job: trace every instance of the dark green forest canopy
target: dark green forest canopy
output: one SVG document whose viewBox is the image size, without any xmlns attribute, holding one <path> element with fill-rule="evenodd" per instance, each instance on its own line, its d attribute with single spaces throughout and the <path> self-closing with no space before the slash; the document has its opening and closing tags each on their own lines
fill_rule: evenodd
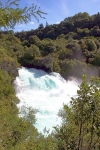
<svg viewBox="0 0 100 150">
<path fill-rule="evenodd" d="M 64 21 L 63 21 L 59 24 L 54 24 L 52 25 L 46 24 L 45 28 L 43 24 L 40 24 L 38 28 L 35 30 L 26 31 L 25 34 L 26 34 L 25 39 L 26 40 L 28 39 L 30 35 L 36 35 L 41 39 L 48 38 L 52 39 L 56 39 L 59 35 L 63 34 L 66 35 L 71 32 L 73 32 L 73 33 L 72 37 L 75 38 L 80 38 L 86 36 L 94 36 L 98 37 L 100 34 L 99 28 L 100 26 L 100 14 L 98 13 L 94 15 L 90 16 L 88 13 L 84 12 L 85 13 L 79 13 L 71 17 L 65 18 Z M 19 36 L 20 34 L 20 38 L 22 42 L 24 40 L 21 38 L 21 34 L 23 34 L 23 30 L 22 32 L 17 33 L 14 35 Z M 75 36 L 74 33 L 77 33 Z"/>
</svg>

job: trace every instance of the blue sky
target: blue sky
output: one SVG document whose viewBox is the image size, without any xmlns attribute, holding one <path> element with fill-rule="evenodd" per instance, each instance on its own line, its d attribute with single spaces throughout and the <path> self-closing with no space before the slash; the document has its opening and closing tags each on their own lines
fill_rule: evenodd
<svg viewBox="0 0 100 150">
<path fill-rule="evenodd" d="M 80 12 L 87 12 L 91 15 L 96 14 L 98 12 L 100 12 L 100 0 L 20 0 L 20 6 L 23 7 L 27 4 L 27 6 L 29 6 L 33 3 L 34 3 L 41 7 L 41 10 L 47 13 L 47 15 L 43 15 L 47 18 L 45 19 L 43 19 L 39 18 L 39 23 L 37 21 L 35 18 L 31 18 L 32 20 L 27 24 L 22 24 L 15 27 L 15 31 L 29 30 L 38 28 L 38 27 L 40 23 L 43 23 L 45 27 L 47 20 L 48 24 L 54 24 L 58 23 L 62 21 L 67 17 L 72 16 Z"/>
</svg>

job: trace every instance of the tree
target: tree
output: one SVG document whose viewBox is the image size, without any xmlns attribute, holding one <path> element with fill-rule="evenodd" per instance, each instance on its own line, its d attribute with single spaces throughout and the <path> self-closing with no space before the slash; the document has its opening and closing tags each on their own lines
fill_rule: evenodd
<svg viewBox="0 0 100 150">
<path fill-rule="evenodd" d="M 39 38 L 35 35 L 31 36 L 29 38 L 29 45 L 34 44 L 39 47 L 41 44 L 41 42 Z"/>
<path fill-rule="evenodd" d="M 45 18 L 41 16 L 43 15 L 41 14 L 47 14 L 43 12 L 42 12 L 40 8 L 41 7 L 39 7 L 33 3 L 29 8 L 27 6 L 23 8 L 19 8 L 19 3 L 18 5 L 19 0 L 13 0 L 15 1 L 9 0 L 7 0 L 3 6 L 3 4 L 0 0 L 0 28 L 4 27 L 6 29 L 11 28 L 13 29 L 16 24 L 28 23 L 31 19 L 32 16 L 36 18 L 34 19 L 38 19 L 36 20 L 39 21 L 38 16 L 42 18 Z"/>
<path fill-rule="evenodd" d="M 85 75 L 81 84 L 79 87 L 79 89 L 77 92 L 77 97 L 71 99 L 70 106 L 65 105 L 64 107 L 64 111 L 60 111 L 59 115 L 62 117 L 63 121 L 62 126 L 59 128 L 55 128 L 56 130 L 56 135 L 55 135 L 57 139 L 60 144 L 58 144 L 60 148 L 58 149 L 63 150 L 85 150 L 83 149 L 90 150 L 99 150 L 100 148 L 100 92 L 99 83 L 100 83 L 98 78 L 92 78 L 89 84 L 87 83 L 86 79 Z"/>
<path fill-rule="evenodd" d="M 49 25 L 47 21 L 46 22 L 46 27 Z"/>
<path fill-rule="evenodd" d="M 44 26 L 41 22 L 41 25 L 40 23 L 38 29 L 40 30 L 44 28 Z"/>
</svg>

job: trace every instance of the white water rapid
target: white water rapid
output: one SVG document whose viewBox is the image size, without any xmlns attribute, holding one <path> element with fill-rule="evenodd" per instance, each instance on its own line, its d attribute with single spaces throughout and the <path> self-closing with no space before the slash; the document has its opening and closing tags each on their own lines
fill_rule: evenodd
<svg viewBox="0 0 100 150">
<path fill-rule="evenodd" d="M 46 126 L 47 131 L 49 128 L 51 132 L 53 130 L 53 126 L 60 125 L 61 121 L 60 117 L 57 115 L 59 111 L 63 106 L 63 104 L 68 104 L 70 100 L 70 97 L 72 97 L 76 95 L 76 92 L 78 88 L 78 84 L 75 80 L 69 81 L 64 80 L 58 73 L 52 73 L 48 74 L 42 70 L 32 69 L 21 68 L 20 70 L 19 68 L 19 77 L 16 77 L 15 83 L 16 87 L 16 94 L 19 99 L 20 99 L 20 103 L 18 105 L 19 109 L 22 105 L 30 106 L 39 110 L 36 115 L 37 120 L 36 125 L 36 129 L 37 127 L 38 131 L 43 132 L 43 130 Z"/>
</svg>

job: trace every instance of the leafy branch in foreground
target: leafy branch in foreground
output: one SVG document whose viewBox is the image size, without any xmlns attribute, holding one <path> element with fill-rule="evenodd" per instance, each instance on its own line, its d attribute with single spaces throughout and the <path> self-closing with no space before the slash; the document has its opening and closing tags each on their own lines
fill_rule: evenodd
<svg viewBox="0 0 100 150">
<path fill-rule="evenodd" d="M 45 13 L 42 11 L 41 11 L 40 7 L 39 7 L 33 3 L 30 7 L 19 8 L 19 3 L 17 3 L 21 0 L 17 0 L 11 1 L 12 0 L 7 0 L 4 5 L 2 4 L 4 3 L 0 2 L 0 28 L 4 27 L 6 29 L 11 28 L 13 29 L 16 24 L 28 23 L 31 19 L 32 15 L 37 21 L 39 21 L 38 16 L 42 18 L 46 18 L 42 16 L 43 14 L 46 15 L 46 13 Z"/>
</svg>

